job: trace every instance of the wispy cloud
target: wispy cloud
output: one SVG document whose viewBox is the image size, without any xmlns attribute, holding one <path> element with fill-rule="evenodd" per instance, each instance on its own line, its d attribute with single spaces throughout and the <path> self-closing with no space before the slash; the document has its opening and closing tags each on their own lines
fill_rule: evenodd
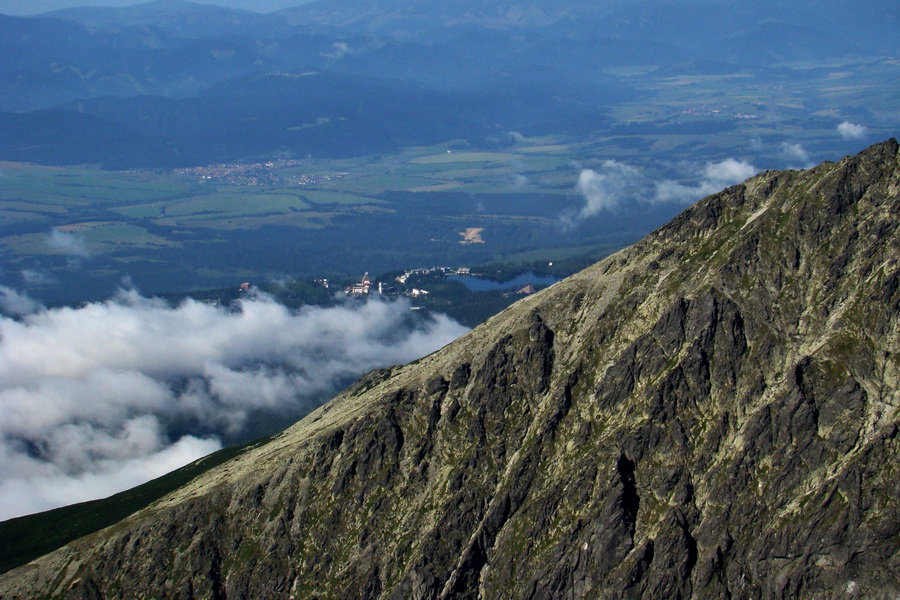
<svg viewBox="0 0 900 600">
<path fill-rule="evenodd" d="M 806 149 L 800 143 L 795 143 L 783 142 L 780 146 L 780 150 L 783 157 L 787 162 L 789 168 L 802 169 L 810 168 L 814 163 Z"/>
<path fill-rule="evenodd" d="M 729 158 L 716 163 L 707 163 L 703 170 L 704 180 L 708 185 L 717 186 L 724 186 L 737 184 L 755 175 L 758 171 L 753 165 L 745 161 L 740 161 L 733 158 Z"/>
<path fill-rule="evenodd" d="M 46 240 L 48 246 L 65 254 L 80 258 L 88 258 L 90 254 L 87 244 L 84 239 L 74 234 L 61 231 L 57 229 L 53 229 Z"/>
<path fill-rule="evenodd" d="M 298 414 L 330 396 L 350 380 L 376 367 L 406 362 L 436 350 L 466 331 L 447 317 L 421 318 L 404 302 L 373 302 L 291 311 L 264 294 L 240 303 L 236 311 L 189 300 L 176 307 L 126 290 L 113 299 L 76 308 L 47 309 L 15 319 L 0 317 L 0 502 L 0 519 L 111 494 L 176 468 L 242 436 L 259 416 Z"/>
<path fill-rule="evenodd" d="M 26 286 L 43 286 L 50 285 L 56 282 L 55 278 L 48 274 L 43 272 L 30 269 L 24 269 L 21 273 L 22 278 Z"/>
<path fill-rule="evenodd" d="M 844 121 L 837 126 L 837 131 L 841 137 L 847 140 L 856 140 L 864 138 L 867 135 L 868 131 L 867 127 L 859 124 L 855 124 L 848 121 Z"/>
<path fill-rule="evenodd" d="M 731 157 L 722 161 L 698 166 L 686 164 L 680 167 L 685 172 L 684 179 L 697 182 L 692 184 L 670 179 L 654 181 L 644 176 L 637 168 L 615 161 L 606 161 L 599 170 L 581 169 L 576 187 L 577 191 L 584 199 L 584 205 L 575 213 L 565 213 L 562 218 L 563 224 L 570 225 L 604 212 L 614 212 L 630 202 L 647 204 L 668 203 L 680 203 L 687 204 L 751 177 L 759 171 L 751 164 Z"/>
<path fill-rule="evenodd" d="M 606 160 L 597 170 L 589 169 L 581 169 L 576 188 L 586 202 L 576 217 L 582 219 L 596 215 L 601 212 L 615 210 L 626 201 L 638 199 L 643 182 L 643 177 L 636 168 L 614 160 Z"/>
<path fill-rule="evenodd" d="M 528 164 L 523 160 L 518 159 L 509 161 L 508 166 L 512 189 L 517 190 L 521 190 L 525 188 L 529 185 L 530 181 L 527 175 L 524 174 L 528 172 Z"/>
<path fill-rule="evenodd" d="M 512 183 L 513 189 L 518 190 L 524 189 L 528 186 L 529 182 L 528 177 L 524 175 L 519 173 L 512 174 Z"/>
<path fill-rule="evenodd" d="M 40 303 L 26 295 L 16 290 L 6 286 L 0 286 L 0 313 L 13 316 L 21 316 L 31 314 L 36 312 L 43 308 Z"/>
<path fill-rule="evenodd" d="M 714 193 L 718 192 L 731 185 L 739 183 L 756 174 L 757 170 L 752 164 L 732 158 L 728 158 L 719 162 L 706 164 L 700 171 L 702 179 L 694 185 L 684 184 L 674 180 L 665 180 L 654 183 L 653 201 L 658 203 L 671 202 L 688 204 Z"/>
<path fill-rule="evenodd" d="M 351 47 L 345 42 L 339 41 L 331 44 L 326 52 L 320 53 L 323 57 L 336 60 L 343 58 L 353 53 Z"/>
</svg>

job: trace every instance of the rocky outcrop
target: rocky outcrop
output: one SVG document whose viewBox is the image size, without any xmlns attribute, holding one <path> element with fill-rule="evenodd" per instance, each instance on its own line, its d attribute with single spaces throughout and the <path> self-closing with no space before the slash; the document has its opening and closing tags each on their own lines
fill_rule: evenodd
<svg viewBox="0 0 900 600">
<path fill-rule="evenodd" d="M 900 155 L 893 139 L 842 161 L 801 172 L 765 173 L 702 201 L 634 246 L 512 307 L 439 352 L 406 366 L 374 372 L 271 442 L 215 469 L 136 515 L 1 577 L 2 598 L 527 598 L 896 598 L 900 593 L 900 355 Z"/>
</svg>

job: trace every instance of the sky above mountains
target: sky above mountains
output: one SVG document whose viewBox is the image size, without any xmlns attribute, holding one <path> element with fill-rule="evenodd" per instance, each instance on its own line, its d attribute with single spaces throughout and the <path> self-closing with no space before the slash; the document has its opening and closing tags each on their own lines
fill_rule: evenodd
<svg viewBox="0 0 900 600">
<path fill-rule="evenodd" d="M 147 0 L 0 0 L 0 14 L 23 16 L 24 15 L 34 15 L 60 9 L 85 6 L 112 7 L 120 7 L 145 4 Z M 243 9 L 264 13 L 305 4 L 311 0 L 191 0 L 196 3 L 214 5 L 228 8 Z"/>
</svg>

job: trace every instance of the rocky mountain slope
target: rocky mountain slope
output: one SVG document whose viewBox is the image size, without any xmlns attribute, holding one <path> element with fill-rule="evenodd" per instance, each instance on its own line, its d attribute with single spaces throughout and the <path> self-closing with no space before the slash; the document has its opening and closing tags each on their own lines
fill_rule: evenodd
<svg viewBox="0 0 900 600">
<path fill-rule="evenodd" d="M 218 467 L 138 514 L 0 578 L 1 598 L 586 598 L 896 598 L 900 592 L 900 354 L 900 156 L 895 139 L 848 158 L 801 172 L 767 172 L 701 201 L 639 243 L 507 310 L 439 352 L 406 366 L 375 372 L 269 443 Z"/>
</svg>

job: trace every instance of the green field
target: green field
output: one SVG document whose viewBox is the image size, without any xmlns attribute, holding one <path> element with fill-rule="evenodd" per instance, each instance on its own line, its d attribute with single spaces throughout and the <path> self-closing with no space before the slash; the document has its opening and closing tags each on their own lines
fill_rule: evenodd
<svg viewBox="0 0 900 600">
<path fill-rule="evenodd" d="M 295 185 L 245 186 L 219 182 L 211 183 L 180 174 L 102 171 L 88 167 L 68 167 L 60 168 L 8 163 L 0 166 L 4 175 L 0 210 L 11 219 L 25 219 L 37 215 L 68 215 L 70 221 L 82 221 L 86 213 L 103 212 L 108 219 L 111 213 L 125 220 L 166 220 L 183 224 L 227 218 L 250 219 L 271 215 L 315 210 L 315 206 L 336 205 L 345 210 L 368 205 L 384 205 L 390 202 L 379 195 L 394 191 L 446 190 L 463 185 L 477 185 L 480 193 L 507 192 L 511 176 L 523 171 L 535 174 L 557 168 L 570 159 L 558 156 L 567 146 L 555 144 L 523 148 L 527 155 L 491 152 L 440 152 L 442 146 L 402 150 L 395 156 L 385 158 L 330 161 L 307 170 L 290 168 L 279 174 L 289 178 L 304 175 L 323 179 L 301 188 Z M 347 173 L 346 177 L 324 180 L 328 175 L 340 171 Z"/>
<path fill-rule="evenodd" d="M 321 205 L 323 204 L 327 205 L 331 204 L 348 205 L 383 204 L 384 200 L 369 197 L 346 192 L 315 190 L 303 192 L 302 197 L 313 203 Z"/>
<path fill-rule="evenodd" d="M 3 282 L 58 301 L 92 294 L 101 295 L 127 275 L 152 293 L 229 286 L 237 279 L 342 277 L 436 264 L 461 266 L 541 256 L 569 256 L 567 249 L 583 253 L 590 247 L 612 248 L 635 239 L 677 214 L 684 206 L 624 201 L 616 213 L 602 213 L 581 227 L 563 226 L 563 215 L 575 215 L 584 201 L 576 188 L 581 169 L 602 169 L 609 160 L 638 168 L 646 182 L 669 180 L 688 186 L 698 185 L 705 165 L 730 157 L 751 161 L 756 169 L 799 168 L 861 149 L 862 142 L 841 142 L 835 127 L 844 119 L 854 121 L 876 102 L 886 112 L 900 111 L 900 102 L 882 82 L 896 73 L 896 62 L 885 60 L 862 64 L 840 61 L 785 65 L 782 79 L 748 70 L 729 77 L 706 73 L 670 75 L 640 68 L 615 71 L 637 91 L 633 99 L 606 107 L 608 122 L 573 124 L 556 134 L 508 135 L 503 142 L 484 149 L 461 138 L 356 158 L 295 160 L 283 164 L 222 165 L 181 171 L 106 171 L 89 166 L 61 167 L 0 163 L 0 245 L 7 277 Z M 485 244 L 460 245 L 459 231 L 483 227 Z M 870 119 L 870 136 L 884 139 L 897 133 Z M 784 139 L 808 150 L 806 159 L 791 159 Z M 61 241 L 80 244 L 76 253 L 50 234 L 55 230 L 66 234 Z M 229 177 L 228 173 L 254 172 L 253 177 Z"/>
<path fill-rule="evenodd" d="M 481 152 L 454 152 L 449 150 L 444 153 L 418 157 L 409 161 L 414 164 L 429 164 L 466 163 L 488 163 L 505 162 L 521 157 L 516 154 Z"/>
<path fill-rule="evenodd" d="M 0 209 L 0 218 L 5 224 L 47 223 L 59 229 L 91 221 L 122 222 L 114 234 L 110 226 L 89 229 L 88 242 L 100 245 L 93 250 L 103 253 L 116 250 L 117 240 L 124 247 L 166 245 L 165 235 L 146 233 L 142 224 L 188 229 L 197 227 L 227 230 L 272 223 L 281 214 L 284 223 L 305 228 L 335 215 L 371 214 L 375 207 L 391 208 L 390 192 L 420 193 L 458 191 L 470 194 L 508 193 L 524 187 L 513 180 L 527 181 L 528 192 L 560 193 L 553 172 L 572 160 L 559 140 L 540 138 L 535 145 L 522 147 L 523 154 L 472 151 L 447 153 L 443 146 L 401 149 L 395 156 L 319 162 L 308 169 L 290 167 L 276 174 L 284 178 L 311 177 L 315 183 L 304 185 L 241 185 L 218 181 L 212 182 L 182 174 L 154 172 L 112 172 L 86 167 L 49 167 L 8 163 L 0 166 L 4 175 Z M 3 241 L 23 253 L 34 252 L 40 244 L 31 239 L 14 241 L 15 235 L 6 234 Z M 554 184 L 545 188 L 534 182 L 538 176 Z"/>
<path fill-rule="evenodd" d="M 134 248 L 150 248 L 173 247 L 179 245 L 175 242 L 153 234 L 138 226 L 120 223 L 111 223 L 102 225 L 86 230 L 83 235 L 84 239 L 93 247 L 107 247 L 113 250 L 120 250 L 125 247 Z"/>
<path fill-rule="evenodd" d="M 242 173 L 239 165 L 178 172 L 105 171 L 90 167 L 49 167 L 11 163 L 0 166 L 4 184 L 0 191 L 0 245 L 12 283 L 53 301 L 99 293 L 127 277 L 152 293 L 207 288 L 260 277 L 358 276 L 357 271 L 389 270 L 425 262 L 469 263 L 500 259 L 507 252 L 537 245 L 555 225 L 542 197 L 572 195 L 573 170 L 561 178 L 559 168 L 572 160 L 560 139 L 546 138 L 517 145 L 529 153 L 447 152 L 447 145 L 399 149 L 395 154 L 333 160 L 269 169 L 272 183 L 260 184 L 258 179 L 231 181 L 229 173 Z M 473 247 L 458 244 L 460 231 L 470 227 L 488 227 L 490 242 Z M 41 284 L 15 283 L 16 273 L 39 272 Z M 509 195 L 526 194 L 520 202 Z"/>
<path fill-rule="evenodd" d="M 102 203 L 116 204 L 141 202 L 163 198 L 176 198 L 190 193 L 196 186 L 195 182 L 186 181 L 182 178 L 164 174 L 128 172 L 111 172 L 82 167 L 53 168 L 3 163 L 0 168 L 4 174 L 3 183 L 3 200 L 16 199 L 35 204 L 48 204 L 74 207 Z"/>
<path fill-rule="evenodd" d="M 222 195 L 209 195 L 196 197 L 175 201 L 165 206 L 160 216 L 173 218 L 188 217 L 195 219 L 218 218 L 223 216 L 236 217 L 250 217 L 263 214 L 288 212 L 292 210 L 304 210 L 310 205 L 298 196 L 285 193 L 235 193 L 230 190 Z"/>
</svg>

